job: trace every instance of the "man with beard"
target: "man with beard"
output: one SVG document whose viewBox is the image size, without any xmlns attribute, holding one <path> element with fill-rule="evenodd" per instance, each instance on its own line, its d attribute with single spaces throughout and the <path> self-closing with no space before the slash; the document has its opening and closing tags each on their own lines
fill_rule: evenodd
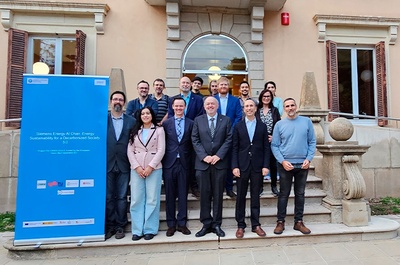
<svg viewBox="0 0 400 265">
<path fill-rule="evenodd" d="M 135 99 L 128 102 L 126 113 L 128 115 L 133 115 L 133 117 L 138 118 L 135 116 L 137 111 L 142 109 L 143 107 L 147 106 L 151 107 L 154 111 L 157 116 L 158 110 L 158 102 L 155 100 L 150 98 L 149 95 L 149 84 L 147 81 L 141 80 L 137 85 L 138 94 L 139 94 L 138 98 Z"/>
<path fill-rule="evenodd" d="M 211 96 L 216 96 L 214 95 L 218 94 L 218 89 L 217 80 L 212 80 L 211 82 L 210 80 L 208 91 L 209 89 L 209 92 Z"/>
<path fill-rule="evenodd" d="M 243 112 L 239 102 L 239 99 L 229 94 L 229 79 L 225 77 L 221 77 L 217 82 L 218 86 L 218 92 L 220 93 L 214 96 L 218 101 L 219 104 L 218 113 L 226 116 L 230 118 L 232 130 L 236 124 L 242 119 Z M 233 189 L 233 176 L 232 172 L 228 172 L 226 180 L 226 195 L 233 199 L 237 197 Z M 225 159 L 231 161 L 231 157 L 230 155 Z"/>
<path fill-rule="evenodd" d="M 150 98 L 157 101 L 158 105 L 158 111 L 156 115 L 156 120 L 158 125 L 161 125 L 163 121 L 167 120 L 168 114 L 169 96 L 162 93 L 165 88 L 165 84 L 163 80 L 159 78 L 158 78 L 153 81 L 154 94 L 150 94 L 149 97 Z"/>
<path fill-rule="evenodd" d="M 304 234 L 309 234 L 312 232 L 303 224 L 303 216 L 305 199 L 304 196 L 309 166 L 314 156 L 316 147 L 316 140 L 313 126 L 311 120 L 306 117 L 298 116 L 296 101 L 292 98 L 288 98 L 283 101 L 284 110 L 288 117 L 277 122 L 274 128 L 272 138 L 271 147 L 273 154 L 278 162 L 278 170 L 280 177 L 280 191 L 278 195 L 278 203 L 277 224 L 274 230 L 274 234 L 281 234 L 285 229 L 284 225 L 285 221 L 288 199 L 293 181 L 294 185 L 295 203 L 294 208 L 294 225 L 293 229 L 299 231 Z"/>
<path fill-rule="evenodd" d="M 130 131 L 134 125 L 136 121 L 131 115 L 127 115 L 123 113 L 123 107 L 126 101 L 126 95 L 121 91 L 116 91 L 111 94 L 110 99 L 111 111 L 108 116 L 107 143 L 107 173 L 106 196 L 106 209 L 105 238 L 106 240 L 110 238 L 115 234 L 115 238 L 118 239 L 125 237 L 124 228 L 127 223 L 127 193 L 130 176 L 130 164 L 127 155 L 127 149 Z"/>
<path fill-rule="evenodd" d="M 244 106 L 244 102 L 249 98 L 250 98 L 249 94 L 250 88 L 250 86 L 248 82 L 246 81 L 242 81 L 239 86 L 239 93 L 240 91 L 239 101 L 242 108 L 242 110 Z"/>
<path fill-rule="evenodd" d="M 196 76 L 192 81 L 192 90 L 193 94 L 195 94 L 203 98 L 204 96 L 204 95 L 200 93 L 200 91 L 202 87 L 203 83 L 203 79 L 200 77 Z"/>
</svg>

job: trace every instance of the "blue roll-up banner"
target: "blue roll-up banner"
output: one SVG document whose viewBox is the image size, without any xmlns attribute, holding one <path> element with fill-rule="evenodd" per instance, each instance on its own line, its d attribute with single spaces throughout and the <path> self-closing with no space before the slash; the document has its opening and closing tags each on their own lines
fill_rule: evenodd
<svg viewBox="0 0 400 265">
<path fill-rule="evenodd" d="M 24 75 L 23 86 L 22 119 L 21 127 L 16 219 L 14 245 L 38 245 L 42 244 L 75 242 L 79 244 L 88 241 L 99 241 L 104 240 L 106 178 L 106 141 L 108 106 L 109 78 L 102 76 L 52 75 Z"/>
</svg>

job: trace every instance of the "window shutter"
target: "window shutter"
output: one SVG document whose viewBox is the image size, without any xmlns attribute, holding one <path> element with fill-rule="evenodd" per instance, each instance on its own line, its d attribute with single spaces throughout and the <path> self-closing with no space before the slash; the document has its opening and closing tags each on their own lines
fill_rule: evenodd
<svg viewBox="0 0 400 265">
<path fill-rule="evenodd" d="M 337 45 L 335 42 L 328 40 L 326 42 L 327 74 L 328 98 L 328 107 L 331 111 L 336 112 L 340 112 L 339 105 L 338 72 L 337 49 Z M 327 120 L 331 121 L 339 115 L 329 115 Z"/>
<path fill-rule="evenodd" d="M 375 45 L 376 55 L 376 70 L 377 90 L 378 116 L 388 117 L 387 104 L 387 97 L 386 74 L 386 70 L 385 47 L 385 42 L 381 41 Z M 388 124 L 388 120 L 378 120 L 378 125 L 383 126 Z"/>
<path fill-rule="evenodd" d="M 10 28 L 9 30 L 8 45 L 8 57 L 6 86 L 7 96 L 6 118 L 9 119 L 21 118 L 22 100 L 23 72 L 25 74 L 26 66 L 26 58 L 28 38 L 28 34 L 27 32 Z M 12 127 L 19 127 L 21 123 L 17 122 L 8 122 L 5 126 Z"/>
<path fill-rule="evenodd" d="M 75 58 L 75 70 L 74 74 L 79 75 L 84 75 L 85 61 L 85 51 L 86 35 L 85 33 L 77 29 L 76 34 L 76 39 Z"/>
</svg>

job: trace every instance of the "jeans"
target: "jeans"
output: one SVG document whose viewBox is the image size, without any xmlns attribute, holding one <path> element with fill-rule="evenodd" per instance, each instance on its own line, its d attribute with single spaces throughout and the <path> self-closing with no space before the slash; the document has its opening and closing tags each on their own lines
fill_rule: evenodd
<svg viewBox="0 0 400 265">
<path fill-rule="evenodd" d="M 294 179 L 294 192 L 295 196 L 294 215 L 294 220 L 295 222 L 303 220 L 303 216 L 305 199 L 304 197 L 307 178 L 308 173 L 308 169 L 296 168 L 290 171 L 286 171 L 280 163 L 278 165 L 278 170 L 280 177 L 280 191 L 278 197 L 278 208 L 277 221 L 285 221 L 288 199 L 291 189 L 293 177 Z"/>
<path fill-rule="evenodd" d="M 160 205 L 160 199 L 162 179 L 162 169 L 155 169 L 148 177 L 144 178 L 140 177 L 135 170 L 131 170 L 131 203 L 130 207 L 132 230 L 132 234 L 140 236 L 147 234 L 157 235 L 159 227 Z"/>
<path fill-rule="evenodd" d="M 106 201 L 106 232 L 109 231 L 115 230 L 119 228 L 124 228 L 127 223 L 127 193 L 129 181 L 129 172 L 123 172 L 119 171 L 118 167 L 114 167 L 114 169 L 107 173 Z"/>
</svg>

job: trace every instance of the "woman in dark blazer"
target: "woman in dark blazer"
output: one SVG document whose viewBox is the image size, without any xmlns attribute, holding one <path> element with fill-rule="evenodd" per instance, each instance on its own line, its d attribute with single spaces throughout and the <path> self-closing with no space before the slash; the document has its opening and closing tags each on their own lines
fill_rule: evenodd
<svg viewBox="0 0 400 265">
<path fill-rule="evenodd" d="M 272 133 L 276 122 L 280 120 L 280 116 L 279 111 L 273 104 L 273 97 L 274 99 L 273 93 L 269 90 L 264 89 L 259 95 L 259 99 L 258 109 L 255 116 L 259 119 L 267 126 L 269 142 L 271 142 L 272 138 Z M 277 162 L 274 156 L 271 151 L 270 156 L 270 168 L 271 186 L 271 190 L 275 197 L 278 195 L 277 182 Z"/>
</svg>

